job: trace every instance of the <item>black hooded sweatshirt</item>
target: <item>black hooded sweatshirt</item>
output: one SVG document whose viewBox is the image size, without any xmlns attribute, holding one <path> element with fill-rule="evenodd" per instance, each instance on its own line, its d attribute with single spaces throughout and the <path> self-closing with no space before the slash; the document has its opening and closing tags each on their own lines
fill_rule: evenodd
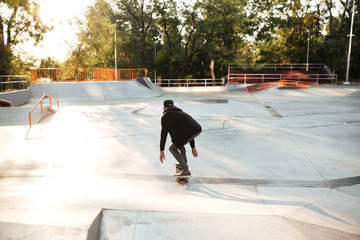
<svg viewBox="0 0 360 240">
<path fill-rule="evenodd" d="M 191 137 L 197 133 L 202 131 L 200 124 L 193 119 L 190 115 L 184 112 L 180 109 L 174 106 L 170 106 L 163 113 L 161 120 L 162 130 L 161 128 L 160 149 L 162 151 L 164 150 L 167 136 L 168 133 L 170 133 L 171 139 L 174 145 L 179 149 L 181 149 L 189 139 Z M 191 148 L 195 148 L 195 140 L 190 141 Z"/>
</svg>

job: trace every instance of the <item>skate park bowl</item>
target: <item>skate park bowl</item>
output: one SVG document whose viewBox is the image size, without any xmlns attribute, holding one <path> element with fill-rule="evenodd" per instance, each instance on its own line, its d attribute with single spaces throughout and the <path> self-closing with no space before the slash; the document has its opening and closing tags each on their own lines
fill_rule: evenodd
<svg viewBox="0 0 360 240">
<path fill-rule="evenodd" d="M 360 86 L 320 86 L 316 88 L 294 89 L 271 89 L 249 93 L 242 91 L 227 91 L 175 92 L 166 91 L 151 83 L 149 78 L 137 81 L 72 83 L 40 83 L 31 85 L 29 100 L 25 105 L 0 109 L 0 239 L 185 239 L 360 239 L 360 233 L 360 110 Z M 171 140 L 168 135 L 163 165 L 159 159 L 160 120 L 163 113 L 162 104 L 165 99 L 173 99 L 176 106 L 188 113 L 201 124 L 204 131 L 194 140 L 200 157 L 194 158 L 188 145 L 187 156 L 192 176 L 187 184 L 178 184 L 175 179 L 175 160 L 168 150 Z M 45 93 L 59 100 L 60 110 L 34 123 L 29 131 L 28 113 Z M 33 112 L 33 119 L 42 117 L 38 106 Z M 48 103 L 44 101 L 45 110 Z"/>
<path fill-rule="evenodd" d="M 30 102 L 35 102 L 45 93 L 57 98 L 61 101 L 77 101 L 75 102 L 84 101 L 96 101 L 113 100 L 126 99 L 136 97 L 153 97 L 162 93 L 161 89 L 153 84 L 146 85 L 150 82 L 148 78 L 138 78 L 138 81 L 108 81 L 100 82 L 102 81 L 92 82 L 69 82 L 47 83 L 36 83 L 30 85 Z"/>
</svg>

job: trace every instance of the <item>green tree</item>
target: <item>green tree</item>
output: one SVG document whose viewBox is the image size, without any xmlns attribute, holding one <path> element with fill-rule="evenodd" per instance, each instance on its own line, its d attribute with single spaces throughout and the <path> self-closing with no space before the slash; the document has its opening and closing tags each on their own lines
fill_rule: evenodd
<svg viewBox="0 0 360 240">
<path fill-rule="evenodd" d="M 310 29 L 310 62 L 325 63 L 335 73 L 340 74 L 340 78 L 345 75 L 346 60 L 349 40 L 346 36 L 349 34 L 352 5 L 353 0 L 342 0 L 338 1 L 332 0 L 313 1 L 285 0 L 277 0 L 275 1 L 265 1 L 263 5 L 268 7 L 262 9 L 262 25 L 257 36 L 256 46 L 259 52 L 258 62 L 302 63 L 306 61 L 306 55 L 307 33 L 306 29 Z M 358 37 L 353 38 L 351 60 L 351 76 L 359 78 L 360 72 L 360 52 L 359 48 L 360 42 Z M 359 10 L 360 0 L 356 0 L 354 28 L 354 36 L 359 35 L 359 27 L 360 23 Z M 335 4 L 340 2 L 342 6 L 340 12 Z M 258 2 L 255 6 L 261 7 Z"/>
<path fill-rule="evenodd" d="M 113 17 L 113 12 L 109 4 L 103 0 L 97 0 L 94 5 L 89 7 L 85 15 L 85 22 L 79 22 L 82 26 L 81 30 L 77 36 L 78 38 L 78 42 L 72 49 L 70 55 L 66 62 L 66 65 L 77 68 L 80 67 L 114 67 L 114 25 L 110 22 Z"/>
<path fill-rule="evenodd" d="M 312 39 L 310 47 L 312 56 L 315 51 L 312 45 L 314 41 L 321 36 L 322 29 L 324 18 L 322 14 L 324 11 L 319 4 L 315 7 L 310 5 L 310 1 L 305 2 L 305 4 L 299 0 L 291 0 L 293 1 L 285 2 L 279 1 L 272 5 L 266 11 L 266 15 L 271 16 L 265 19 L 265 23 L 257 36 L 258 44 L 257 46 L 259 50 L 260 56 L 259 62 L 290 63 L 301 63 L 306 62 L 307 50 L 308 32 L 309 30 Z"/>
<path fill-rule="evenodd" d="M 40 66 L 38 67 L 43 68 L 60 68 L 61 66 L 61 65 L 58 61 L 53 59 L 49 57 L 45 59 L 41 59 Z"/>
<path fill-rule="evenodd" d="M 159 43 L 162 43 L 158 52 L 157 53 L 157 64 L 160 71 L 159 72 L 163 77 L 170 78 L 177 78 L 179 73 L 182 66 L 181 56 L 182 52 L 180 28 L 182 23 L 180 22 L 176 1 L 172 0 L 164 0 L 160 1 L 156 1 L 155 4 L 156 13 L 158 17 L 156 22 L 162 34 L 162 39 L 160 39 Z M 164 72 L 166 75 L 164 76 Z"/>
<path fill-rule="evenodd" d="M 124 64 L 128 67 L 146 67 L 144 68 L 154 67 L 154 45 L 156 40 L 157 34 L 156 24 L 154 22 L 155 13 L 154 1 L 136 0 L 121 0 L 117 2 L 116 18 L 117 24 L 117 35 L 122 44 L 117 45 L 122 58 L 120 61 L 120 65 Z"/>
<path fill-rule="evenodd" d="M 199 48 L 195 41 L 195 34 L 197 25 L 198 17 L 196 13 L 199 5 L 195 5 L 191 7 L 185 4 L 177 4 L 177 1 L 171 0 L 164 0 L 160 1 L 156 1 L 156 13 L 158 17 L 156 22 L 162 38 L 159 40 L 162 44 L 160 49 L 158 52 L 158 63 L 157 65 L 164 78 L 183 78 L 187 76 L 192 78 L 196 69 L 197 63 L 196 52 Z"/>
<path fill-rule="evenodd" d="M 205 1 L 198 1 L 192 6 L 178 4 L 174 1 L 170 0 L 164 0 L 160 1 L 156 1 L 157 17 L 156 22 L 159 26 L 162 45 L 161 49 L 158 56 L 159 61 L 158 66 L 159 70 L 168 76 L 181 78 L 186 77 L 197 78 L 212 77 L 224 75 L 227 70 L 227 64 L 233 62 L 245 45 L 245 37 L 253 33 L 255 26 L 251 21 L 255 16 L 254 12 L 248 13 L 244 10 L 248 1 L 215 1 L 211 0 Z"/>
<path fill-rule="evenodd" d="M 33 39 L 37 45 L 43 38 L 43 34 L 50 30 L 49 26 L 44 25 L 39 17 L 39 4 L 30 0 L 1 0 L 0 3 L 0 74 L 4 74 L 9 73 L 9 70 L 14 68 L 11 65 L 13 54 L 12 48 L 19 43 L 32 39 Z"/>
<path fill-rule="evenodd" d="M 209 65 L 211 76 L 214 80 L 216 75 L 224 74 L 227 69 L 226 65 L 233 62 L 238 55 L 240 51 L 246 44 L 245 38 L 252 35 L 256 29 L 255 20 L 255 12 L 246 11 L 248 0 L 235 0 L 221 1 L 207 0 L 198 3 L 201 5 L 201 11 L 200 15 L 202 18 L 199 24 L 198 41 L 202 42 L 204 47 L 203 49 L 205 54 L 207 55 L 205 60 Z M 221 63 L 217 69 L 215 65 L 216 62 Z"/>
<path fill-rule="evenodd" d="M 326 57 L 327 61 L 335 73 L 340 74 L 340 78 L 343 78 L 345 75 L 349 42 L 348 36 L 350 31 L 350 29 L 353 1 L 349 0 L 344 1 L 340 0 L 340 2 L 342 5 L 342 11 L 336 16 L 332 16 L 332 22 L 329 22 L 328 27 L 327 35 L 325 36 L 324 49 L 327 52 Z M 351 77 L 360 79 L 360 49 L 359 51 L 360 43 L 359 37 L 360 31 L 360 18 L 359 14 L 360 0 L 355 0 L 355 14 L 354 20 L 353 33 L 356 37 L 353 37 L 351 57 L 350 74 Z"/>
<path fill-rule="evenodd" d="M 350 76 L 351 76 L 356 79 L 360 82 L 360 0 L 356 0 L 358 1 L 355 1 L 355 7 L 354 24 L 353 33 L 356 37 L 353 37 L 353 41 L 351 57 L 351 67 Z"/>
<path fill-rule="evenodd" d="M 199 78 L 210 77 L 214 78 L 226 75 L 228 63 L 239 62 L 254 63 L 258 62 L 275 63 L 302 63 L 306 61 L 307 51 L 308 29 L 310 33 L 310 62 L 325 63 L 339 73 L 344 73 L 348 42 L 347 36 L 349 31 L 352 0 L 340 0 L 344 10 L 336 15 L 334 7 L 335 0 L 324 0 L 316 1 L 304 0 L 198 0 L 192 5 L 187 5 L 185 1 L 165 0 L 116 0 L 116 7 L 113 11 L 105 0 L 97 0 L 94 6 L 88 9 L 82 31 L 79 35 L 79 44 L 73 47 L 73 51 L 67 63 L 73 66 L 113 67 L 114 35 L 114 26 L 116 26 L 117 43 L 116 43 L 118 68 L 134 68 L 143 67 L 148 68 L 151 77 L 157 70 L 157 75 L 163 78 Z M 351 76 L 359 76 L 359 40 L 356 36 L 353 41 L 352 51 Z M 356 0 L 357 8 L 355 14 L 354 32 L 355 36 L 359 34 L 359 17 L 358 10 L 360 0 Z"/>
</svg>

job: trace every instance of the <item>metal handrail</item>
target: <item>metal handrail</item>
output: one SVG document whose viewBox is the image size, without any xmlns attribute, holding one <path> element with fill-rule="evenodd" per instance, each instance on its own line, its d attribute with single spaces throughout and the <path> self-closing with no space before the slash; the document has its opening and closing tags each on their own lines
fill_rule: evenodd
<svg viewBox="0 0 360 240">
<path fill-rule="evenodd" d="M 217 79 L 209 79 L 206 78 L 202 79 L 163 79 L 157 80 L 156 84 L 163 87 L 201 87 L 220 86 L 224 86 L 225 82 L 225 78 Z"/>
<path fill-rule="evenodd" d="M 28 82 L 27 75 L 0 75 L 0 91 L 11 90 L 17 89 L 20 90 L 28 87 Z M 10 85 L 10 89 L 6 89 L 6 85 Z M 7 79 L 11 81 L 3 81 L 3 79 Z M 25 87 L 24 88 L 23 83 L 25 83 Z M 25 79 L 26 80 L 21 80 L 21 79 Z M 16 79 L 15 81 L 12 79 Z M 14 89 L 14 85 L 16 86 Z M 5 87 L 2 86 L 5 85 Z"/>
<path fill-rule="evenodd" d="M 59 101 L 56 99 L 46 94 L 44 94 L 41 98 L 29 112 L 29 123 L 30 127 L 32 126 L 31 115 L 32 112 L 40 103 L 41 107 L 41 113 L 43 113 L 43 109 L 42 100 L 46 97 L 50 99 L 49 101 L 50 109 L 51 107 L 51 101 L 52 99 L 56 101 L 57 103 L 57 109 L 59 113 Z"/>
<path fill-rule="evenodd" d="M 301 69 L 305 70 L 307 66 L 312 69 L 323 69 L 326 65 L 322 63 L 308 63 L 310 64 L 302 63 L 291 63 L 287 64 L 277 63 L 262 63 L 258 64 L 229 64 L 229 68 L 232 69 L 273 69 L 276 71 L 281 69 L 284 70 L 288 70 Z"/>
<path fill-rule="evenodd" d="M 317 84 L 319 79 L 327 81 L 332 84 L 336 83 L 337 79 L 337 75 L 332 73 L 325 64 L 321 63 L 291 63 L 287 64 L 277 63 L 266 63 L 262 64 L 228 64 L 228 76 L 229 82 L 241 82 L 247 85 L 247 80 L 252 80 L 263 83 L 267 81 L 275 81 L 284 78 L 282 75 L 297 75 L 297 77 L 285 77 L 290 80 L 299 80 L 303 79 L 312 80 L 316 80 Z M 248 70 L 277 71 L 302 71 L 302 73 L 271 73 L 248 73 L 244 71 Z M 323 70 L 325 74 L 317 74 L 310 71 L 312 70 L 319 71 L 319 69 Z M 238 77 L 245 74 L 244 79 L 236 79 L 234 80 L 232 79 Z M 260 75 L 262 79 L 257 79 L 252 76 L 256 76 L 256 74 Z M 275 78 L 276 74 L 280 77 Z"/>
<path fill-rule="evenodd" d="M 332 78 L 327 74 L 318 74 L 290 73 L 272 74 L 268 74 L 246 73 L 230 73 L 228 77 L 229 78 L 229 82 L 237 82 L 237 83 L 241 82 L 244 84 L 246 84 L 252 80 L 261 80 L 261 83 L 270 82 L 271 82 L 284 79 L 291 80 L 295 80 L 299 81 L 303 79 L 305 79 L 309 81 L 313 81 L 319 84 L 319 80 L 324 81 L 324 80 L 328 81 L 332 84 Z"/>
<path fill-rule="evenodd" d="M 330 78 L 331 78 L 332 84 L 336 84 L 337 82 L 337 75 L 332 73 L 328 67 L 326 66 L 324 66 L 324 68 Z"/>
<path fill-rule="evenodd" d="M 318 83 L 308 82 L 300 81 L 286 80 L 282 79 L 284 80 L 274 81 L 276 82 L 270 82 L 252 85 L 245 88 L 247 93 L 260 90 L 271 88 L 271 87 L 282 86 L 287 87 L 285 86 L 296 87 L 301 87 L 301 88 L 314 86 L 318 87 L 319 86 Z"/>
</svg>

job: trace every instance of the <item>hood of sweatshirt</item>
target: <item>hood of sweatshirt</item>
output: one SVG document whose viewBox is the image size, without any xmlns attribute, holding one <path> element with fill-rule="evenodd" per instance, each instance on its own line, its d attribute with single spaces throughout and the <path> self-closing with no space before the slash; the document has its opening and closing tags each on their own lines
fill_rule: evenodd
<svg viewBox="0 0 360 240">
<path fill-rule="evenodd" d="M 181 109 L 176 107 L 177 106 L 170 106 L 172 107 L 168 107 L 166 110 L 165 109 L 163 113 L 166 113 L 168 111 L 183 111 Z"/>
</svg>

